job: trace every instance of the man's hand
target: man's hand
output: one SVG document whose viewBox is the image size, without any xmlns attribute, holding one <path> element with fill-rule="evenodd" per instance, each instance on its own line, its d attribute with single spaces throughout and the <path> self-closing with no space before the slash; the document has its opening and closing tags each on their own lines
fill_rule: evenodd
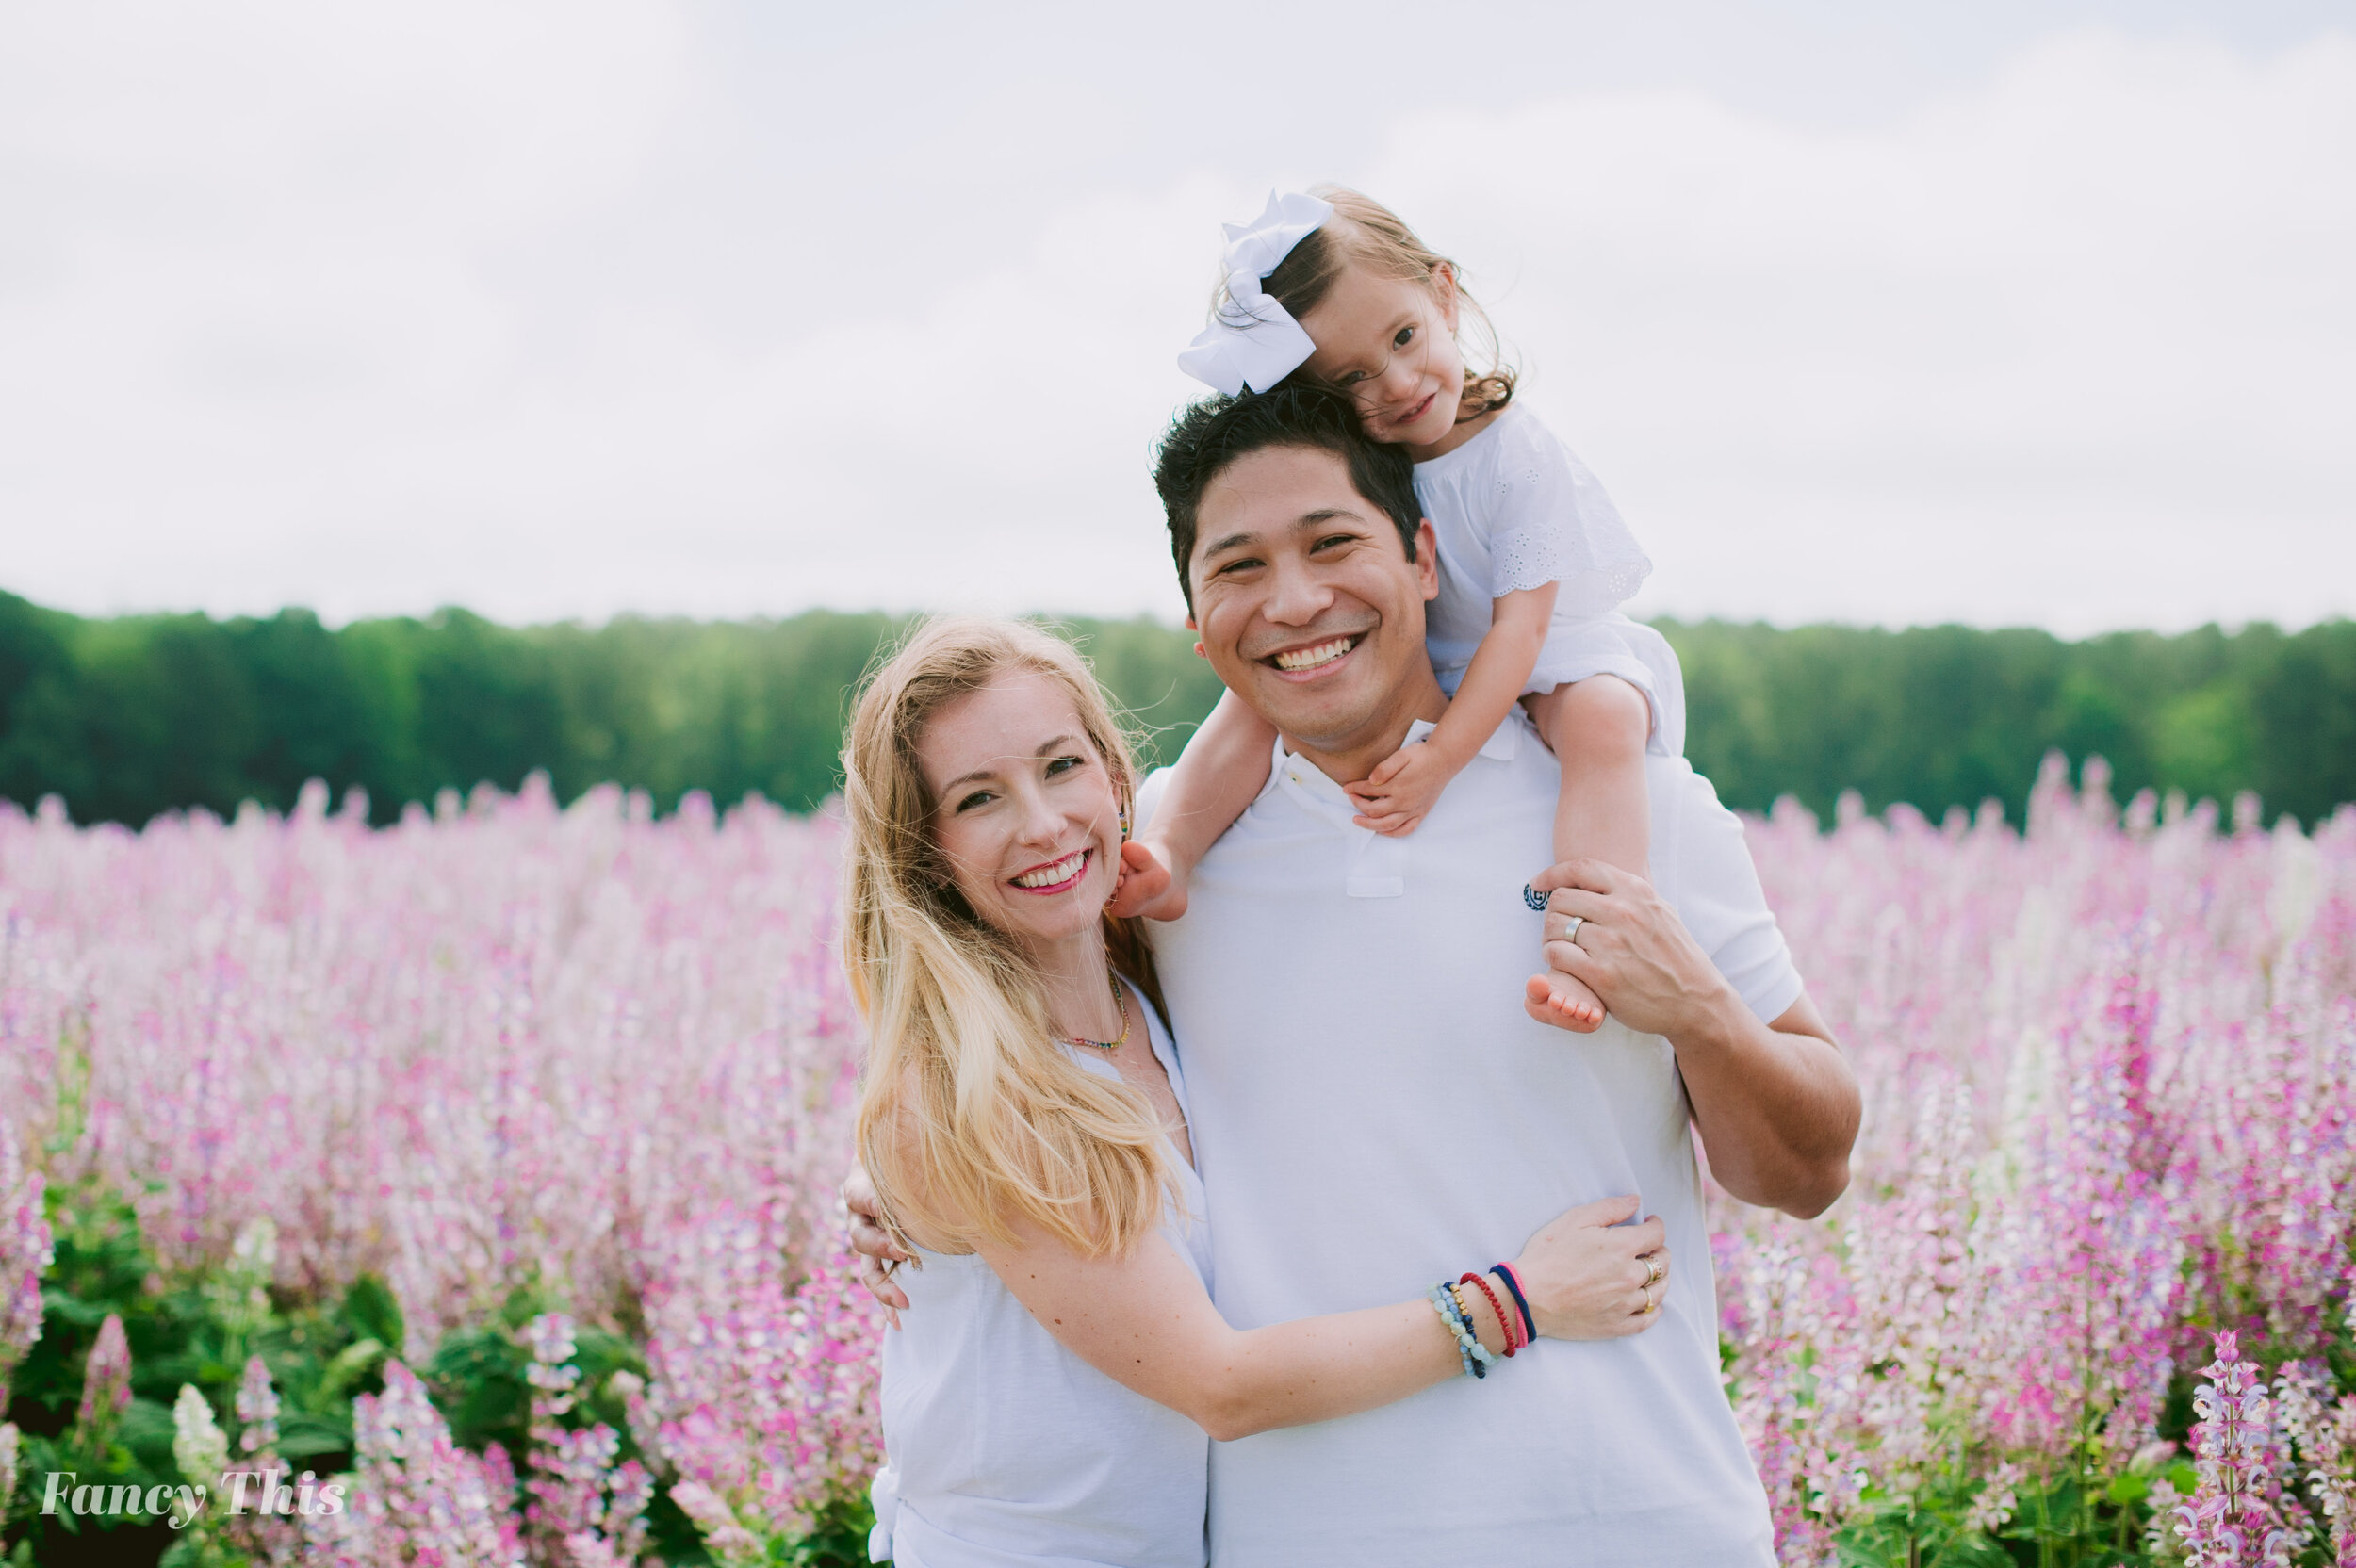
<svg viewBox="0 0 2356 1568">
<path fill-rule="evenodd" d="M 1440 748 L 1427 742 L 1408 744 L 1377 765 L 1366 780 L 1343 786 L 1359 808 L 1356 825 L 1386 835 L 1402 836 L 1412 832 L 1428 813 L 1462 765 L 1450 762 Z"/>
<path fill-rule="evenodd" d="M 1804 991 L 1772 1023 L 1760 1021 L 1693 940 L 1676 913 L 1647 880 L 1604 862 L 1587 859 L 1562 863 L 1533 879 L 1531 889 L 1549 894 L 1543 939 L 1547 964 L 1583 980 L 1628 1028 L 1665 1037 L 1673 1048 L 1714 1181 L 1743 1201 L 1809 1218 L 1824 1211 L 1845 1188 L 1862 1108 L 1856 1080 L 1821 1016 Z M 1546 981 L 1533 977 L 1525 1004 L 1534 1018 L 1546 1022 Z"/>
<path fill-rule="evenodd" d="M 912 1261 L 911 1255 L 897 1246 L 881 1224 L 880 1205 L 873 1183 L 862 1167 L 855 1165 L 843 1184 L 840 1195 L 847 1215 L 848 1233 L 852 1248 L 860 1257 L 859 1282 L 887 1309 L 886 1315 L 892 1328 L 899 1327 L 898 1311 L 910 1307 L 909 1298 L 892 1278 L 898 1266 Z"/>
<path fill-rule="evenodd" d="M 1551 866 L 1530 883 L 1533 890 L 1549 895 L 1541 941 L 1546 964 L 1585 983 L 1622 1023 L 1638 1032 L 1674 1037 L 1723 1018 L 1727 1008 L 1742 1009 L 1741 1001 L 1663 898 L 1647 879 L 1600 860 L 1579 859 Z M 1531 978 L 1525 1007 L 1538 1021 L 1560 1024 L 1544 977 Z"/>
</svg>

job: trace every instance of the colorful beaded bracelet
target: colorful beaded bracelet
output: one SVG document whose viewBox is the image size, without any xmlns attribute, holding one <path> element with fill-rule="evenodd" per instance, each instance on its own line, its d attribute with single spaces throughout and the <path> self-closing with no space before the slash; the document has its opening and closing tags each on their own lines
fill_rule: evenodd
<svg viewBox="0 0 2356 1568">
<path fill-rule="evenodd" d="M 1478 1364 L 1484 1369 L 1495 1367 L 1502 1358 L 1488 1350 L 1475 1328 L 1476 1315 L 1464 1295 L 1462 1283 L 1457 1283 L 1448 1287 L 1467 1331 L 1472 1337 L 1472 1350 Z"/>
<path fill-rule="evenodd" d="M 1474 1353 L 1480 1364 L 1484 1368 L 1496 1366 L 1502 1358 L 1487 1350 L 1475 1326 L 1476 1315 L 1461 1282 L 1449 1284 L 1448 1289 L 1467 1331 L 1473 1337 Z"/>
<path fill-rule="evenodd" d="M 1456 1342 L 1464 1373 L 1478 1378 L 1485 1378 L 1489 1354 L 1474 1335 L 1448 1286 L 1444 1282 L 1432 1287 L 1430 1298 Z"/>
<path fill-rule="evenodd" d="M 1473 1327 L 1473 1314 L 1466 1312 L 1463 1295 L 1446 1281 L 1440 1281 L 1440 1291 L 1449 1305 L 1449 1318 L 1466 1356 L 1473 1360 L 1473 1376 L 1486 1379 L 1492 1365 L 1497 1365 L 1497 1358 L 1482 1342 Z"/>
</svg>

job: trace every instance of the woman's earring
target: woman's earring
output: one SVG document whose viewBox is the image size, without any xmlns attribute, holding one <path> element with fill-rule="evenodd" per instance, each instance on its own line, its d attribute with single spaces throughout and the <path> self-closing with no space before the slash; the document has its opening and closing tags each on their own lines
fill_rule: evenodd
<svg viewBox="0 0 2356 1568">
<path fill-rule="evenodd" d="M 1130 815 L 1128 803 L 1124 801 L 1119 806 L 1119 823 L 1121 841 L 1125 843 L 1130 838 Z"/>
</svg>

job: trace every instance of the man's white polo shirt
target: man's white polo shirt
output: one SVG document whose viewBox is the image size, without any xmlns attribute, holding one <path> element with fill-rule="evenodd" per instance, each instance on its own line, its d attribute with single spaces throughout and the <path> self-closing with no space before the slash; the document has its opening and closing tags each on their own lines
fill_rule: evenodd
<svg viewBox="0 0 2356 1568">
<path fill-rule="evenodd" d="M 1196 869 L 1185 919 L 1153 928 L 1154 947 L 1191 1095 L 1192 1136 L 1205 1184 L 1219 1311 L 1239 1329 L 1412 1298 L 1440 1280 L 1515 1255 L 1537 1227 L 1565 1207 L 1631 1191 L 1665 1221 L 1673 1265 L 1661 1321 L 1636 1337 L 1605 1343 L 1541 1342 L 1480 1380 L 1459 1378 L 1380 1411 L 1213 1446 L 1209 1531 L 1216 1568 L 1348 1568 L 1435 1561 L 1710 1568 L 1772 1562 L 1766 1502 L 1720 1383 L 1716 1309 L 1687 1101 L 1670 1045 L 1612 1022 L 1585 1037 L 1534 1023 L 1521 1009 L 1523 983 L 1537 969 L 1540 919 L 1522 901 L 1523 883 L 1548 863 L 1559 769 L 1517 710 L 1408 838 L 1381 838 L 1356 826 L 1341 788 L 1279 745 L 1269 785 Z M 1649 758 L 1655 883 L 1755 1013 L 1778 1017 L 1802 991 L 1733 816 L 1682 759 Z M 1157 774 L 1141 792 L 1140 816 L 1149 820 L 1163 781 Z"/>
</svg>

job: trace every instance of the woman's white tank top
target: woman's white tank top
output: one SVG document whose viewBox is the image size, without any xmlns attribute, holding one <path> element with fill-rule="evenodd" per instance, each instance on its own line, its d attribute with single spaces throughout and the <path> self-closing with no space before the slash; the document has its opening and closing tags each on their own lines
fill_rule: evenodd
<svg viewBox="0 0 2356 1568">
<path fill-rule="evenodd" d="M 882 1341 L 881 1402 L 887 1461 L 872 1489 L 877 1522 L 870 1543 L 872 1560 L 904 1568 L 1203 1568 L 1208 1437 L 1191 1420 L 1124 1387 L 1067 1349 L 1036 1321 L 980 1257 L 918 1250 L 923 1267 L 903 1267 L 895 1277 L 912 1303 Z M 1200 1179 L 1172 1149 L 1188 1214 L 1169 1214 L 1165 1232 L 1209 1290 L 1212 1269 Z M 1187 1100 L 1175 1049 L 1153 1010 L 1131 987 L 1131 997 L 1183 1113 Z M 1117 1078 L 1118 1070 L 1098 1054 L 1069 1047 L 1086 1070 Z"/>
</svg>

